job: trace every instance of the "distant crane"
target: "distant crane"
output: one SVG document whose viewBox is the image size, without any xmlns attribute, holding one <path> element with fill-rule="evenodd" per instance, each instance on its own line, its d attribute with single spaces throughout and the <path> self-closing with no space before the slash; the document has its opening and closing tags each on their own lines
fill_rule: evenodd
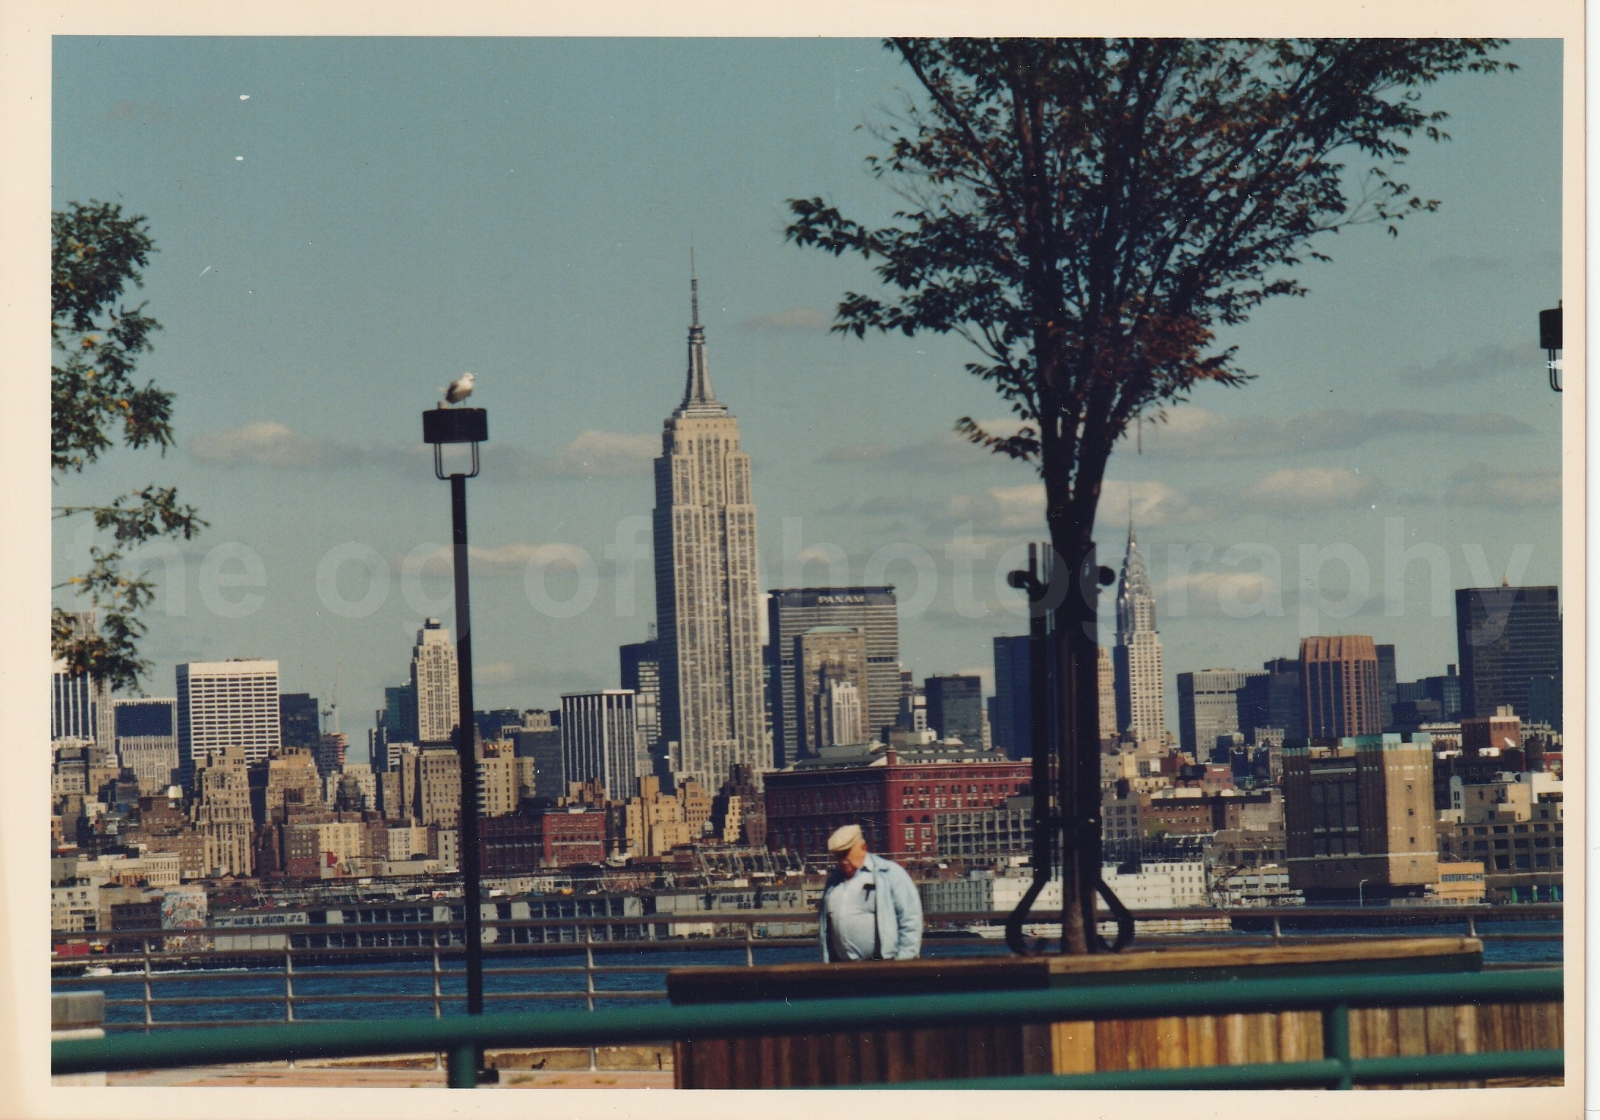
<svg viewBox="0 0 1600 1120">
<path fill-rule="evenodd" d="M 338 717 L 338 694 L 339 674 L 341 663 L 337 661 L 329 705 L 321 710 L 321 715 L 325 718 L 331 718 L 330 734 L 340 734 L 340 729 Z"/>
</svg>

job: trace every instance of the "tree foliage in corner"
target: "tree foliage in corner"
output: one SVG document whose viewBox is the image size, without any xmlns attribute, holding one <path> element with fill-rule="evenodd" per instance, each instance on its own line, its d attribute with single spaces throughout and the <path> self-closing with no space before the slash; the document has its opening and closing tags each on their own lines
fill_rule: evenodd
<svg viewBox="0 0 1600 1120">
<path fill-rule="evenodd" d="M 882 229 L 862 225 L 820 198 L 791 199 L 790 241 L 871 261 L 888 294 L 847 294 L 838 307 L 835 332 L 959 333 L 982 355 L 966 368 L 994 386 L 1016 417 L 1007 430 L 987 431 L 968 416 L 956 424 L 973 442 L 1037 466 L 1044 483 L 1050 542 L 1068 572 L 1084 574 L 1106 465 L 1117 441 L 1136 418 L 1185 399 L 1197 382 L 1241 385 L 1249 376 L 1215 337 L 1272 296 L 1306 294 L 1294 271 L 1306 260 L 1325 260 L 1322 234 L 1373 223 L 1395 234 L 1404 217 L 1437 208 L 1398 177 L 1415 139 L 1443 140 L 1445 113 L 1421 108 L 1421 90 L 1446 74 L 1514 68 L 1493 57 L 1500 40 L 1182 40 L 894 39 L 885 44 L 907 64 L 922 90 L 882 135 L 888 149 L 868 164 L 908 201 Z M 1054 610 L 1062 766 L 1070 771 L 1096 748 L 1093 578 L 1083 594 L 1066 594 Z M 1090 946 L 1095 865 L 1065 880 L 1064 910 L 1090 905 L 1066 925 L 1069 952 Z M 1087 779 L 1076 788 L 1077 834 L 1098 833 L 1098 792 Z"/>
<path fill-rule="evenodd" d="M 137 356 L 151 349 L 150 337 L 160 326 L 144 313 L 144 304 L 129 308 L 123 301 L 127 287 L 141 287 L 142 272 L 154 247 L 142 216 L 124 217 L 118 205 L 91 201 L 88 205 L 73 203 L 52 215 L 52 470 L 55 475 L 81 472 L 119 441 L 132 448 L 172 446 L 171 395 L 150 382 L 140 386 L 133 375 Z M 150 580 L 125 569 L 125 548 L 162 536 L 190 538 L 205 524 L 192 506 L 179 505 L 175 489 L 150 485 L 98 506 L 56 506 L 54 519 L 86 515 L 112 542 L 90 548 L 91 568 L 64 583 L 96 609 L 99 633 L 85 633 L 75 627 L 69 614 L 58 607 L 52 615 L 52 651 L 71 671 L 97 674 L 113 689 L 134 687 L 149 665 L 138 657 L 138 640 L 147 629 L 138 616 L 155 594 Z"/>
</svg>

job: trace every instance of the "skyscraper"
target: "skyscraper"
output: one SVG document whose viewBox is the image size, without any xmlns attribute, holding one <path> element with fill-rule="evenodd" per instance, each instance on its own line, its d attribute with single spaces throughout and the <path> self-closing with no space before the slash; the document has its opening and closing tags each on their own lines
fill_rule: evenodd
<svg viewBox="0 0 1600 1120">
<path fill-rule="evenodd" d="M 1238 732 L 1251 732 L 1254 728 L 1241 725 L 1241 697 L 1249 680 L 1266 676 L 1265 672 L 1228 669 L 1209 669 L 1177 674 L 1180 743 L 1183 750 L 1193 753 L 1198 761 L 1210 761 L 1218 737 Z"/>
<path fill-rule="evenodd" d="M 719 788 L 735 762 L 749 764 L 759 773 L 772 765 L 766 745 L 755 511 L 751 492 L 749 455 L 740 450 L 737 420 L 714 396 L 706 361 L 704 333 L 698 317 L 697 281 L 692 278 L 687 380 L 683 400 L 663 424 L 663 454 L 655 460 L 656 502 L 653 516 L 660 681 L 661 735 L 677 747 L 672 770 L 711 789 Z"/>
<path fill-rule="evenodd" d="M 1097 651 L 1098 721 L 1101 742 L 1110 741 L 1114 743 L 1117 738 L 1116 678 L 1113 659 L 1109 649 L 1101 645 Z"/>
<path fill-rule="evenodd" d="M 120 765 L 134 771 L 139 783 L 141 794 L 153 795 L 171 784 L 178 762 L 176 698 L 118 698 L 113 704 L 117 759 Z"/>
<path fill-rule="evenodd" d="M 197 760 L 214 755 L 225 746 L 241 747 L 246 763 L 260 762 L 281 746 L 279 676 L 277 660 L 232 659 L 227 661 L 184 663 L 176 666 L 179 767 L 183 784 L 191 785 Z"/>
<path fill-rule="evenodd" d="M 993 639 L 995 686 L 991 719 L 991 733 L 995 747 L 1011 759 L 1031 758 L 1032 749 L 1031 716 L 1031 684 L 1029 636 L 998 636 Z"/>
<path fill-rule="evenodd" d="M 1518 587 L 1503 586 L 1496 588 L 1468 588 L 1456 590 L 1456 617 L 1461 684 L 1461 716 L 1492 716 L 1501 705 L 1509 705 L 1524 720 L 1532 719 L 1528 685 L 1536 678 L 1552 678 L 1539 686 L 1541 715 L 1549 715 L 1553 696 L 1560 695 L 1562 676 L 1562 622 L 1558 586 Z"/>
<path fill-rule="evenodd" d="M 1116 604 L 1117 624 L 1115 659 L 1118 728 L 1122 734 L 1136 743 L 1165 741 L 1164 676 L 1162 649 L 1157 629 L 1154 597 L 1147 570 L 1130 521 L 1127 549 L 1122 568 Z"/>
<path fill-rule="evenodd" d="M 459 701 L 457 661 L 450 635 L 437 618 L 428 618 L 418 634 L 412 657 L 410 686 L 416 701 L 417 741 L 422 744 L 450 743 L 459 720 Z"/>
<path fill-rule="evenodd" d="M 65 661 L 56 661 L 52 674 L 52 740 L 73 739 L 94 744 L 97 758 L 108 759 L 114 750 L 116 733 L 114 710 L 110 691 L 102 678 L 86 673 L 68 673 Z M 94 611 L 64 612 L 68 627 L 74 639 L 98 635 L 97 617 Z"/>
<path fill-rule="evenodd" d="M 824 746 L 863 741 L 862 707 L 869 686 L 865 635 L 858 628 L 842 626 L 819 626 L 806 631 L 795 638 L 795 664 L 800 756 L 816 756 Z M 835 687 L 849 685 L 848 692 L 838 693 Z"/>
<path fill-rule="evenodd" d="M 621 688 L 635 692 L 636 717 L 646 757 L 646 769 L 641 773 L 650 773 L 665 780 L 670 778 L 670 769 L 665 753 L 665 743 L 661 735 L 660 706 L 660 657 L 653 623 L 650 628 L 651 636 L 644 642 L 626 644 L 619 647 Z"/>
<path fill-rule="evenodd" d="M 561 731 L 564 774 L 568 783 L 598 781 L 611 800 L 625 800 L 637 794 L 639 776 L 636 766 L 637 727 L 633 692 L 626 690 L 604 690 L 599 692 L 563 694 L 561 698 Z"/>
<path fill-rule="evenodd" d="M 318 701 L 307 693 L 296 694 L 284 694 L 280 696 L 280 734 L 282 745 L 288 747 L 302 747 L 315 751 L 322 735 Z"/>
<path fill-rule="evenodd" d="M 897 602 L 892 585 L 771 589 L 767 603 L 769 677 L 775 766 L 788 766 L 799 758 L 802 708 L 796 698 L 796 637 L 816 627 L 841 626 L 857 629 L 866 639 L 867 681 L 863 707 L 863 733 L 867 738 L 883 735 L 885 727 L 895 724 L 901 698 Z"/>
<path fill-rule="evenodd" d="M 980 745 L 983 714 L 980 677 L 968 675 L 935 675 L 924 680 L 928 724 L 937 731 L 942 738 L 958 738 L 965 744 L 975 748 Z"/>
<path fill-rule="evenodd" d="M 1382 729 L 1388 731 L 1393 718 L 1393 707 L 1397 699 L 1397 683 L 1395 646 L 1391 644 L 1377 644 L 1375 648 L 1378 662 L 1379 718 Z"/>
<path fill-rule="evenodd" d="M 1313 739 L 1382 735 L 1377 652 L 1372 637 L 1364 635 L 1307 637 L 1301 640 L 1300 661 L 1307 737 Z"/>
<path fill-rule="evenodd" d="M 385 688 L 385 706 L 383 710 L 383 722 L 389 743 L 414 743 L 418 741 L 417 715 L 418 711 L 414 686 L 409 684 Z"/>
</svg>

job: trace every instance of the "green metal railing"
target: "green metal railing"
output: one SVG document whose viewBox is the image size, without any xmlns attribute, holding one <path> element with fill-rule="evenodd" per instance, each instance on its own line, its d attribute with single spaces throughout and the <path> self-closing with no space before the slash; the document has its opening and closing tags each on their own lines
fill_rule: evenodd
<svg viewBox="0 0 1600 1120">
<path fill-rule="evenodd" d="M 455 1088 L 475 1088 L 484 1048 L 605 1045 L 635 1042 L 879 1029 L 923 1029 L 1000 1021 L 1045 1022 L 1320 1009 L 1323 1016 L 1324 1057 L 1321 1061 L 902 1083 L 882 1088 L 1183 1088 L 1352 1087 L 1355 1083 L 1468 1080 L 1499 1076 L 1562 1076 L 1565 1052 L 1553 1050 L 1351 1058 L 1348 1014 L 1351 1008 L 1560 1001 L 1564 993 L 1562 969 L 1511 972 L 1255 979 L 981 993 L 736 1004 L 715 1004 L 546 1013 L 489 1014 L 429 1020 L 305 1023 L 59 1041 L 51 1044 L 54 1074 L 373 1055 L 439 1050 L 449 1053 L 448 1084 Z"/>
</svg>

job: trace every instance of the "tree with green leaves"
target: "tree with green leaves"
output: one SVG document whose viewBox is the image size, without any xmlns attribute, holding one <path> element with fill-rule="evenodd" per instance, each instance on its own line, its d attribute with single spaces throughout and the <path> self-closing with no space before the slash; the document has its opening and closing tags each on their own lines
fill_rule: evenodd
<svg viewBox="0 0 1600 1120">
<path fill-rule="evenodd" d="M 153 445 L 163 452 L 173 443 L 171 420 L 172 395 L 148 381 L 140 386 L 133 375 L 137 356 L 152 349 L 151 336 L 160 325 L 144 313 L 144 303 L 129 308 L 123 301 L 127 287 L 142 287 L 142 272 L 154 247 L 143 216 L 123 216 L 120 205 L 92 201 L 88 204 L 72 203 L 52 215 L 52 474 L 79 473 L 119 442 L 134 449 Z M 205 524 L 194 507 L 179 504 L 175 489 L 149 485 L 100 505 L 53 507 L 54 519 L 89 516 L 97 530 L 109 533 L 111 542 L 90 547 L 90 570 L 71 577 L 56 589 L 70 588 L 95 609 L 99 625 L 96 633 L 76 627 L 69 612 L 57 607 L 52 614 L 52 652 L 73 672 L 96 674 L 112 689 L 135 687 L 149 665 L 138 657 L 138 640 L 147 630 L 139 615 L 155 595 L 151 580 L 126 568 L 126 550 L 144 541 L 162 537 L 192 538 Z"/>
<path fill-rule="evenodd" d="M 1514 68 L 1495 58 L 1499 40 L 893 39 L 884 44 L 906 64 L 921 90 L 881 135 L 888 149 L 868 161 L 872 174 L 892 184 L 907 202 L 881 229 L 858 223 L 821 198 L 791 199 L 790 241 L 871 261 L 887 292 L 844 295 L 833 329 L 840 332 L 956 333 L 981 355 L 965 368 L 994 387 L 1015 416 L 1005 430 L 987 430 L 968 416 L 956 428 L 978 445 L 1036 466 L 1044 483 L 1048 540 L 1071 589 L 1050 596 L 1061 832 L 1065 844 L 1063 949 L 1076 954 L 1094 950 L 1094 897 L 1100 874 L 1096 655 L 1098 572 L 1091 535 L 1107 464 L 1118 440 L 1141 416 L 1158 420 L 1202 381 L 1237 387 L 1250 378 L 1216 331 L 1242 324 L 1268 297 L 1306 294 L 1294 271 L 1306 260 L 1325 260 L 1326 234 L 1369 223 L 1396 234 L 1403 218 L 1437 208 L 1399 178 L 1411 142 L 1444 139 L 1445 112 L 1421 107 L 1423 89 L 1449 74 Z"/>
</svg>

